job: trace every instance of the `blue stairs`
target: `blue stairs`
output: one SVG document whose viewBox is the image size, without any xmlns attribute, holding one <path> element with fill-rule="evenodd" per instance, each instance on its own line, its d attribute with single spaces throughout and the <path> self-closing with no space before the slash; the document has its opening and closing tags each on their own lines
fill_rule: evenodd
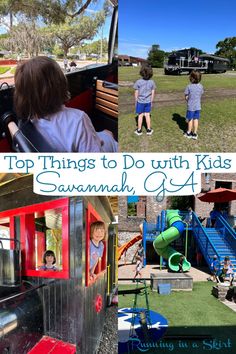
<svg viewBox="0 0 236 354">
<path fill-rule="evenodd" d="M 231 261 L 234 266 L 234 272 L 236 275 L 236 239 L 235 232 L 223 217 L 219 217 L 214 228 L 203 227 L 199 221 L 196 214 L 193 212 L 193 234 L 202 253 L 209 267 L 210 267 L 212 260 L 213 256 L 217 255 L 219 261 L 223 263 L 225 256 L 229 256 Z"/>
</svg>

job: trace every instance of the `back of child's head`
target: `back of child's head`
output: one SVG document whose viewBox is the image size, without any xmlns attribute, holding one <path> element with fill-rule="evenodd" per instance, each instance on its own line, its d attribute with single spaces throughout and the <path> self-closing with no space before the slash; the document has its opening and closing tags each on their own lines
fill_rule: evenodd
<svg viewBox="0 0 236 354">
<path fill-rule="evenodd" d="M 55 264 L 56 263 L 56 259 L 55 254 L 52 250 L 49 250 L 45 251 L 45 252 L 43 256 L 43 263 L 46 264 L 47 262 L 46 257 L 49 256 L 53 256 L 54 258 L 54 260 L 52 264 Z"/>
<path fill-rule="evenodd" d="M 94 232 L 95 231 L 98 229 L 100 229 L 104 230 L 104 239 L 106 235 L 106 227 L 104 222 L 102 221 L 97 221 L 90 224 L 90 237 L 92 240 Z"/>
<path fill-rule="evenodd" d="M 45 116 L 58 112 L 62 106 L 69 98 L 67 79 L 56 61 L 50 58 L 43 56 L 35 57 L 19 65 L 16 70 L 15 75 L 15 83 L 14 104 L 16 113 L 20 119 L 26 120 L 33 118 L 45 118 Z"/>
<path fill-rule="evenodd" d="M 191 83 L 194 84 L 198 84 L 201 80 L 201 73 L 199 71 L 193 70 L 190 74 L 189 78 Z"/>
<path fill-rule="evenodd" d="M 147 65 L 143 65 L 140 70 L 140 74 L 144 80 L 149 80 L 153 75 L 153 71 L 151 66 Z"/>
</svg>

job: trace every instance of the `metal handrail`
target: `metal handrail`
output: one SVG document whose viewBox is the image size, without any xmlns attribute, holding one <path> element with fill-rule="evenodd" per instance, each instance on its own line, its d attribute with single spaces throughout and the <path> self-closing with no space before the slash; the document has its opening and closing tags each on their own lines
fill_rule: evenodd
<svg viewBox="0 0 236 354">
<path fill-rule="evenodd" d="M 217 255 L 217 257 L 220 261 L 220 257 L 215 247 L 209 238 L 201 223 L 198 218 L 195 212 L 192 212 L 193 218 L 193 230 L 196 234 L 198 236 L 196 232 L 195 231 L 196 229 L 194 223 L 197 223 L 198 227 L 198 229 L 202 231 L 208 243 L 212 248 L 214 252 L 215 255 Z M 205 251 L 202 244 L 200 237 L 199 240 L 200 247 L 204 254 L 205 252 L 210 264 L 211 259 L 207 252 L 207 250 Z"/>
<path fill-rule="evenodd" d="M 225 217 L 219 216 L 217 220 L 217 227 L 223 236 L 226 241 L 235 249 L 236 249 L 236 237 L 234 232 L 230 226 L 224 218 Z M 223 226 L 223 230 L 221 232 L 221 230 Z M 227 235 L 227 239 L 226 237 Z"/>
<path fill-rule="evenodd" d="M 223 216 L 219 216 L 217 220 L 219 223 L 220 221 L 222 225 L 223 224 L 224 227 L 227 228 L 227 229 L 232 237 L 233 237 L 234 240 L 236 240 L 236 236 L 235 232 L 232 227 L 231 227 L 227 221 Z"/>
</svg>

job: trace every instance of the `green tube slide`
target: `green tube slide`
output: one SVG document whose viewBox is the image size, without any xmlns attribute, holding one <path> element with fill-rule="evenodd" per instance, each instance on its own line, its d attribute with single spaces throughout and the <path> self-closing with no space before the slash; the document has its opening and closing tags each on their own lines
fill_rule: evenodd
<svg viewBox="0 0 236 354">
<path fill-rule="evenodd" d="M 180 257 L 184 256 L 169 246 L 170 243 L 179 238 L 184 230 L 184 223 L 179 215 L 179 210 L 166 210 L 166 216 L 168 228 L 157 236 L 153 243 L 154 248 L 158 255 L 168 260 L 169 268 L 173 271 L 178 272 L 179 268 Z M 183 272 L 187 271 L 191 268 L 191 264 L 190 264 L 185 257 L 182 264 Z"/>
</svg>

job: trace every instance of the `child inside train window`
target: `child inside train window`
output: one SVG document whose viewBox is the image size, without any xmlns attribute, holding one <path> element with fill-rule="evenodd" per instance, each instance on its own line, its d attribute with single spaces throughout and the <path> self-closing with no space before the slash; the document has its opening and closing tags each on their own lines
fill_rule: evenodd
<svg viewBox="0 0 236 354">
<path fill-rule="evenodd" d="M 43 265 L 39 268 L 40 270 L 51 271 L 56 271 L 59 269 L 55 266 L 56 260 L 56 258 L 54 252 L 50 250 L 48 250 L 44 253 L 43 260 Z"/>
<path fill-rule="evenodd" d="M 100 269 L 99 268 L 97 272 L 96 271 L 96 267 L 101 268 L 101 261 L 103 256 L 104 250 L 104 245 L 103 240 L 105 239 L 106 235 L 106 230 L 105 223 L 101 221 L 95 221 L 97 222 L 93 222 L 90 226 L 90 268 L 89 266 L 90 272 L 90 277 L 91 279 L 95 278 L 95 274 L 102 270 Z"/>
</svg>

